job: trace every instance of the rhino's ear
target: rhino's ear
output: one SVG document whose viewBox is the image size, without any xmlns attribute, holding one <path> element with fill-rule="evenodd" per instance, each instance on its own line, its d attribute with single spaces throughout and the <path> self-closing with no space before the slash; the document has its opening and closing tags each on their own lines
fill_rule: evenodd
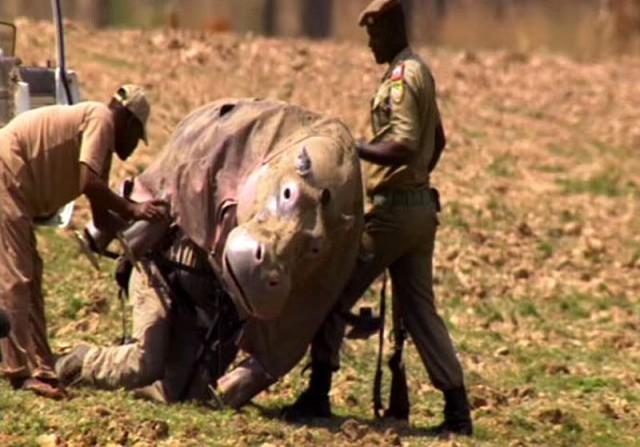
<svg viewBox="0 0 640 447">
<path fill-rule="evenodd" d="M 303 146 L 295 161 L 295 165 L 296 171 L 300 176 L 304 177 L 308 175 L 311 171 L 311 160 L 309 156 L 305 146 Z"/>
</svg>

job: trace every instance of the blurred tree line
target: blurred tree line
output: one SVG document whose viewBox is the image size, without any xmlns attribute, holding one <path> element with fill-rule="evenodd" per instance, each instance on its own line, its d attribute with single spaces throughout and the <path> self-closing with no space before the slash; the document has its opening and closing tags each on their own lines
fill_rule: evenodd
<svg viewBox="0 0 640 447">
<path fill-rule="evenodd" d="M 331 38 L 364 42 L 367 34 L 357 26 L 358 14 L 371 0 L 61 0 L 65 17 L 85 21 L 97 27 L 114 26 L 145 28 L 187 28 L 216 32 L 252 33 L 284 37 Z M 407 13 L 409 32 L 414 43 L 442 44 L 465 48 L 500 47 L 528 51 L 534 48 L 556 49 L 582 52 L 594 46 L 600 38 L 597 32 L 596 14 L 603 0 L 401 0 Z M 21 16 L 47 20 L 51 20 L 51 0 L 0 0 L 0 19 L 9 20 Z"/>
<path fill-rule="evenodd" d="M 114 26 L 156 27 L 211 28 L 215 31 L 253 32 L 266 35 L 289 36 L 305 36 L 311 38 L 342 37 L 353 37 L 360 34 L 356 22 L 359 13 L 371 0 L 143 0 L 61 0 L 65 17 L 85 21 L 97 27 Z M 51 18 L 51 0 L 0 0 L 0 16 L 6 20 L 21 16 L 46 20 Z M 408 11 L 428 10 L 433 15 L 443 15 L 446 0 L 402 0 Z"/>
</svg>

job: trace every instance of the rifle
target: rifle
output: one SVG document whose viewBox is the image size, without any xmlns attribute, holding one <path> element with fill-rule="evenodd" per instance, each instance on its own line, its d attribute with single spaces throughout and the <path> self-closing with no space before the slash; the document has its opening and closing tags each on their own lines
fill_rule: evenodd
<svg viewBox="0 0 640 447">
<path fill-rule="evenodd" d="M 392 305 L 394 328 L 394 352 L 388 363 L 392 375 L 389 405 L 388 409 L 384 410 L 381 395 L 381 386 L 383 373 L 382 364 L 384 341 L 384 324 L 386 308 L 386 292 L 387 278 L 385 272 L 380 293 L 380 324 L 378 332 L 378 351 L 376 369 L 374 380 L 373 393 L 374 414 L 376 418 L 389 417 L 408 421 L 410 408 L 406 375 L 403 358 L 403 350 L 406 337 L 406 331 L 403 324 L 398 303 L 394 300 Z"/>
<path fill-rule="evenodd" d="M 383 274 L 382 285 L 380 293 L 380 324 L 378 332 L 378 352 L 377 357 L 376 370 L 374 378 L 373 395 L 374 414 L 377 419 L 383 417 L 383 408 L 381 396 L 382 368 L 382 363 L 384 343 L 384 333 L 386 306 L 386 288 L 387 280 L 385 271 Z"/>
<path fill-rule="evenodd" d="M 408 421 L 410 409 L 407 381 L 403 355 L 404 343 L 406 339 L 406 331 L 397 302 L 394 299 L 393 306 L 394 338 L 394 352 L 388 363 L 388 365 L 392 373 L 392 377 L 389 404 L 385 416 Z"/>
<path fill-rule="evenodd" d="M 179 394 L 179 400 L 182 401 L 187 398 L 189 391 L 198 371 L 205 360 L 207 353 L 212 353 L 217 356 L 216 369 L 213 380 L 217 380 L 221 376 L 228 365 L 238 352 L 237 339 L 244 324 L 244 321 L 237 318 L 237 314 L 229 321 L 225 321 L 228 314 L 222 315 L 223 311 L 220 294 L 216 295 L 217 304 L 217 313 L 208 327 L 206 333 L 198 347 L 196 355 L 186 380 Z M 217 406 L 221 406 L 222 402 L 214 393 L 213 397 L 217 402 Z M 232 342 L 230 346 L 228 342 L 228 340 Z"/>
</svg>

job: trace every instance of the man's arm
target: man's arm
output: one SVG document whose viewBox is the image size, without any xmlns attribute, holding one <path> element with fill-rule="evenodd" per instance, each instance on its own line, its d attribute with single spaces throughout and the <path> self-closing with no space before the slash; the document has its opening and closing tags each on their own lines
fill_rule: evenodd
<svg viewBox="0 0 640 447">
<path fill-rule="evenodd" d="M 118 195 L 111 191 L 106 183 L 85 164 L 81 162 L 80 169 L 81 192 L 86 195 L 90 203 L 95 224 L 97 228 L 105 231 L 109 231 L 113 230 L 113 223 L 109 216 L 109 211 L 113 211 L 127 221 L 131 219 L 138 220 L 143 219 L 148 220 L 161 219 L 166 217 L 166 203 L 160 200 L 156 200 L 138 203 L 130 201 Z"/>
<path fill-rule="evenodd" d="M 361 158 L 372 163 L 386 166 L 397 165 L 403 165 L 408 164 L 415 155 L 415 151 L 412 151 L 408 145 L 397 141 L 390 140 L 376 143 L 358 143 L 358 153 Z"/>
</svg>

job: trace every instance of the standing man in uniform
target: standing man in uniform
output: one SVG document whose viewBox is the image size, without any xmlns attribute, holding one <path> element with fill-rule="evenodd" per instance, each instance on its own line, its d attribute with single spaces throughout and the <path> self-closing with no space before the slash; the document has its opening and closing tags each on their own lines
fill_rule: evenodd
<svg viewBox="0 0 640 447">
<path fill-rule="evenodd" d="M 401 320 L 412 338 L 434 386 L 443 392 L 445 401 L 444 422 L 433 429 L 435 435 L 457 434 L 471 435 L 473 431 L 469 405 L 461 367 L 445 324 L 436 309 L 433 285 L 433 257 L 438 207 L 437 192 L 429 187 L 430 173 L 435 166 L 446 143 L 437 103 L 434 79 L 428 67 L 408 46 L 403 10 L 398 0 L 373 0 L 360 16 L 359 23 L 367 29 L 370 47 L 377 63 L 390 65 L 372 101 L 371 117 L 374 137 L 371 143 L 361 143 L 358 149 L 363 165 L 367 197 L 367 209 L 360 258 L 352 276 L 338 303 L 314 338 L 311 350 L 311 376 L 309 386 L 292 406 L 285 408 L 284 417 L 292 419 L 307 417 L 327 417 L 331 415 L 329 396 L 332 372 L 339 368 L 339 349 L 345 330 L 345 322 L 342 317 L 385 269 L 390 271 L 393 293 L 394 322 Z M 394 414 L 392 407 L 389 416 L 407 418 L 409 414 Z"/>
<path fill-rule="evenodd" d="M 95 102 L 85 102 L 70 106 L 52 106 L 36 109 L 19 115 L 0 131 L 0 304 L 8 313 L 12 331 L 9 337 L 0 341 L 0 345 L 4 358 L 2 372 L 9 380 L 14 389 L 25 389 L 50 398 L 62 398 L 65 394 L 54 371 L 52 354 L 48 344 L 41 284 L 42 278 L 42 261 L 37 251 L 33 220 L 51 215 L 62 206 L 83 194 L 87 196 L 96 226 L 106 231 L 112 231 L 110 210 L 125 219 L 155 219 L 164 217 L 164 207 L 157 201 L 134 203 L 119 196 L 109 189 L 108 180 L 112 155 L 114 151 L 123 161 L 130 156 L 141 138 L 147 142 L 145 127 L 151 110 L 142 87 L 128 84 L 118 90 L 108 106 Z"/>
</svg>

